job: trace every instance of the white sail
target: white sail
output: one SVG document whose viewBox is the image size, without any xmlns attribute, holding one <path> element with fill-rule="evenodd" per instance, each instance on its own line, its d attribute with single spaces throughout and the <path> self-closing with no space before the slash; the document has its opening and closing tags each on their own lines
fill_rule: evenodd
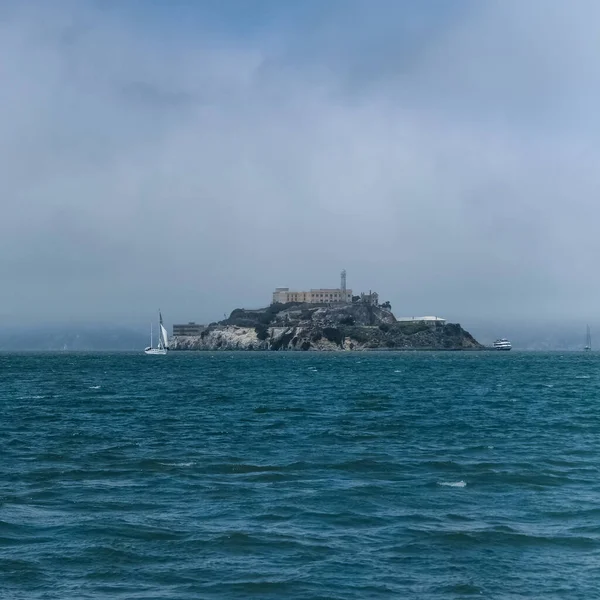
<svg viewBox="0 0 600 600">
<path fill-rule="evenodd" d="M 164 348 L 168 348 L 168 336 L 167 331 L 163 325 L 161 323 L 160 328 L 161 337 L 160 335 L 162 345 Z"/>
</svg>

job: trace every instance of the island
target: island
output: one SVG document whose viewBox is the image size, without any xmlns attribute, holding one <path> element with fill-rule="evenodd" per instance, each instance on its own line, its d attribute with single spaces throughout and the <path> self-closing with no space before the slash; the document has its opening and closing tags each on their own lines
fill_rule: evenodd
<svg viewBox="0 0 600 600">
<path fill-rule="evenodd" d="M 435 317 L 423 317 L 396 319 L 389 306 L 367 302 L 335 303 L 275 302 L 266 308 L 253 310 L 239 308 L 232 311 L 229 318 L 217 323 L 213 323 L 192 335 L 173 335 L 168 349 L 178 351 L 222 350 L 271 351 L 374 351 L 445 350 L 483 350 L 484 346 L 460 326 Z"/>
</svg>

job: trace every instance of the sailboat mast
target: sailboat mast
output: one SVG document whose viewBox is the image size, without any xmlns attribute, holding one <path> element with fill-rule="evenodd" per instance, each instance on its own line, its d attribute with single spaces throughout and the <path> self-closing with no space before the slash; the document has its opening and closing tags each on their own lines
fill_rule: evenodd
<svg viewBox="0 0 600 600">
<path fill-rule="evenodd" d="M 151 333 L 150 348 L 154 347 L 153 346 L 153 327 L 151 322 Z"/>
<path fill-rule="evenodd" d="M 587 345 L 590 350 L 591 350 L 591 333 L 589 325 L 587 327 Z"/>
<path fill-rule="evenodd" d="M 591 350 L 591 331 L 589 325 L 587 325 L 586 328 L 586 344 L 584 348 L 587 352 Z"/>
<path fill-rule="evenodd" d="M 162 337 L 161 329 L 162 321 L 162 316 L 159 308 L 159 333 L 158 348 L 162 349 L 163 348 Z"/>
</svg>

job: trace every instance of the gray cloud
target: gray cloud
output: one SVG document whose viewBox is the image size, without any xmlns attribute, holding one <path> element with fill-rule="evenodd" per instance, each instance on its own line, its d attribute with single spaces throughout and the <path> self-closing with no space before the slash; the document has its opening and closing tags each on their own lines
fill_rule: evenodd
<svg viewBox="0 0 600 600">
<path fill-rule="evenodd" d="M 312 287 L 336 284 L 339 270 L 346 267 L 352 288 L 379 290 L 399 314 L 434 313 L 458 320 L 573 317 L 592 318 L 596 309 L 594 268 L 599 249 L 596 102 L 600 85 L 596 62 L 599 41 L 594 30 L 600 8 L 582 0 L 572 3 L 540 1 L 468 3 L 457 14 L 406 14 L 400 3 L 384 3 L 365 20 L 365 3 L 357 3 L 344 17 L 332 10 L 301 31 L 273 29 L 261 37 L 229 38 L 225 33 L 174 38 L 137 28 L 117 12 L 106 13 L 93 4 L 57 3 L 52 11 L 37 2 L 8 12 L 0 21 L 0 52 L 6 59 L 0 69 L 0 191 L 3 207 L 0 231 L 3 319 L 36 321 L 65 319 L 145 321 L 159 304 L 171 320 L 214 320 L 238 305 L 264 306 L 274 285 Z"/>
</svg>

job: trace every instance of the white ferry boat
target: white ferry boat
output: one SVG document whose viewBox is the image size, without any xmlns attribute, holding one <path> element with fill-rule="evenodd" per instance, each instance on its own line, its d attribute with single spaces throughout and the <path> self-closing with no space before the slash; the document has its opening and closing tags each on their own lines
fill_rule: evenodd
<svg viewBox="0 0 600 600">
<path fill-rule="evenodd" d="M 511 350 L 512 346 L 510 342 L 505 338 L 500 338 L 502 339 L 497 339 L 493 344 L 493 349 L 498 350 L 507 351 Z"/>
</svg>

